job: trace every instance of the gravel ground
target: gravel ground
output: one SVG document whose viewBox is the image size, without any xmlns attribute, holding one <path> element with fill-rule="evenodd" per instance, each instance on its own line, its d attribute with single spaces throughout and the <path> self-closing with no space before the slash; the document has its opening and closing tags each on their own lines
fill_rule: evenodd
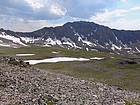
<svg viewBox="0 0 140 105">
<path fill-rule="evenodd" d="M 130 92 L 122 89 L 118 87 L 115 87 L 109 86 L 105 84 L 97 82 L 83 80 L 59 74 L 53 73 L 49 71 L 45 70 L 42 70 L 35 68 L 27 66 L 28 67 L 23 67 L 15 65 L 9 64 L 7 62 L 0 61 L 0 105 L 125 105 L 126 101 L 133 102 L 133 103 L 137 102 L 137 105 L 140 105 L 140 93 Z"/>
</svg>

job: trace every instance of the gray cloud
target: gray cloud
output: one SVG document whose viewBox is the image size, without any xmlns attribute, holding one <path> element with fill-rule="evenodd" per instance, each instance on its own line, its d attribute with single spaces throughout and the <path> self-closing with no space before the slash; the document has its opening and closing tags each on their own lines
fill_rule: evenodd
<svg viewBox="0 0 140 105">
<path fill-rule="evenodd" d="M 4 15 L 0 15 L 0 21 L 1 19 L 0 24 L 0 28 L 3 28 L 7 30 L 12 30 L 17 32 L 21 31 L 19 32 L 29 32 L 34 31 L 41 28 L 46 27 L 54 26 L 58 26 L 63 25 L 59 23 L 61 22 L 55 23 L 57 22 L 52 23 L 54 22 L 51 23 L 50 21 L 46 20 L 28 20 L 21 18 L 13 17 L 9 16 L 9 17 Z M 51 21 L 53 21 L 52 19 Z"/>
<path fill-rule="evenodd" d="M 3 15 L 9 15 L 22 18 L 38 20 L 50 20 L 62 18 L 62 17 L 67 16 L 78 18 L 88 18 L 93 15 L 104 10 L 104 9 L 112 4 L 116 3 L 116 0 L 29 0 L 27 1 L 31 1 L 30 3 L 28 2 L 25 0 L 1 0 L 0 7 L 0 14 Z M 31 3 L 32 1 L 34 3 L 32 5 Z"/>
<path fill-rule="evenodd" d="M 122 0 L 0 0 L 0 27 L 6 29 L 8 29 L 16 31 L 31 31 L 47 26 L 55 26 L 66 23 L 68 21 L 88 20 L 89 20 L 90 17 L 95 16 L 96 16 L 96 14 L 101 12 L 105 10 L 107 8 L 109 8 L 115 5 L 115 3 L 124 1 Z"/>
</svg>

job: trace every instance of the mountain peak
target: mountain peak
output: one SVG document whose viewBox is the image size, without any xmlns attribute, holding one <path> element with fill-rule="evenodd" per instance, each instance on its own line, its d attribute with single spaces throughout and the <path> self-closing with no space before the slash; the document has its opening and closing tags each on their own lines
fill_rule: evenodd
<svg viewBox="0 0 140 105">
<path fill-rule="evenodd" d="M 16 37 L 18 39 L 16 40 L 11 40 L 13 41 L 13 45 L 17 44 L 20 45 L 38 45 L 53 46 L 57 46 L 66 48 L 71 49 L 84 49 L 88 51 L 90 50 L 93 51 L 100 51 L 112 53 L 123 54 L 131 54 L 140 53 L 140 31 L 127 31 L 123 30 L 109 29 L 111 28 L 105 26 L 99 25 L 93 22 L 79 21 L 75 21 L 77 22 L 69 22 L 63 25 L 64 26 L 52 27 L 45 27 L 39 30 L 33 32 L 21 33 L 22 32 L 15 33 L 15 32 L 2 29 L 0 29 L 1 32 L 6 32 L 7 35 L 12 37 Z M 1 33 L 0 38 L 2 44 L 5 40 L 2 39 L 7 37 L 2 35 Z M 9 42 L 10 39 L 6 39 L 8 40 L 4 43 Z"/>
<path fill-rule="evenodd" d="M 85 25 L 90 24 L 94 24 L 98 25 L 96 23 L 87 21 L 75 21 L 73 22 L 68 22 L 63 25 L 63 26 L 66 25 L 70 25 L 77 24 L 81 25 L 81 24 Z"/>
</svg>

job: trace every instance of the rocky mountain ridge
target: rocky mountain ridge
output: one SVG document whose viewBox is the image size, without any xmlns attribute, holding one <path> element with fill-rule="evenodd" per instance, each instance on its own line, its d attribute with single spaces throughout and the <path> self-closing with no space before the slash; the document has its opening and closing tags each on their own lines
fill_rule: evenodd
<svg viewBox="0 0 140 105">
<path fill-rule="evenodd" d="M 107 52 L 111 53 L 124 54 L 139 54 L 140 52 L 140 32 L 139 30 L 135 31 L 131 31 L 121 30 L 111 29 L 108 27 L 96 24 L 92 22 L 79 21 L 77 22 L 69 22 L 63 25 L 64 26 L 52 27 L 45 27 L 39 30 L 31 32 L 25 32 L 27 33 L 9 31 L 9 30 L 0 29 L 0 45 L 3 46 L 15 47 L 22 46 L 34 45 L 53 46 L 57 46 L 66 48 L 71 49 L 83 49 L 89 51 L 89 50 Z"/>
</svg>

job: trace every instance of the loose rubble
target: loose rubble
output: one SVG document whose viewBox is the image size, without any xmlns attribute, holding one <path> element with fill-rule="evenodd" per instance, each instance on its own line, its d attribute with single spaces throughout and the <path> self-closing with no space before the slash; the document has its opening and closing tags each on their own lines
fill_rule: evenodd
<svg viewBox="0 0 140 105">
<path fill-rule="evenodd" d="M 102 83 L 90 81 L 83 80 L 60 74 L 52 73 L 46 70 L 41 70 L 36 68 L 30 67 L 28 64 L 25 66 L 8 64 L 7 62 L 11 61 L 10 60 L 8 56 L 0 60 L 0 105 L 125 105 L 126 101 L 128 101 L 134 103 L 140 104 L 140 93 L 130 92 L 117 87 L 108 86 L 108 85 Z"/>
</svg>

